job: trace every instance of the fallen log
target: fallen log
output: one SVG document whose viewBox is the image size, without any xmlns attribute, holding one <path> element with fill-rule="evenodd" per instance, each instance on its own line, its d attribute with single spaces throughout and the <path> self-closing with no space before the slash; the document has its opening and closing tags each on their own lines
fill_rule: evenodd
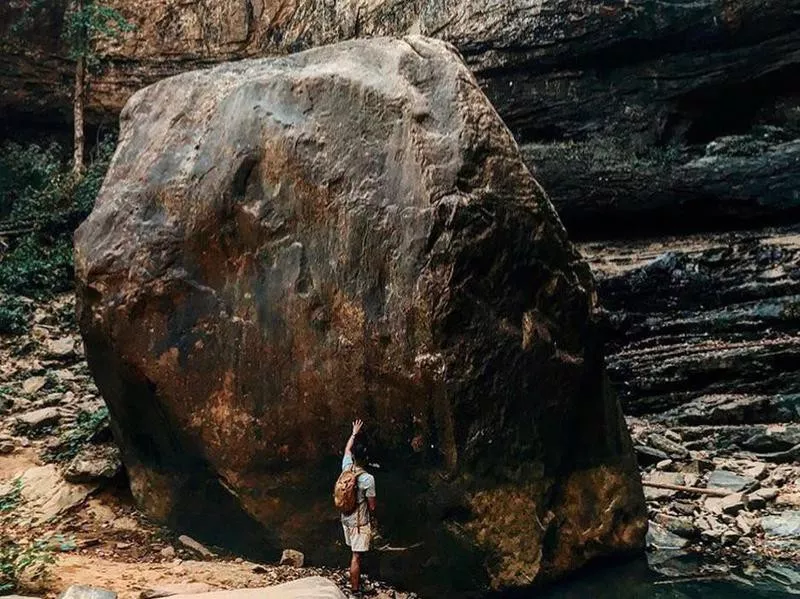
<svg viewBox="0 0 800 599">
<path fill-rule="evenodd" d="M 672 490 L 720 497 L 725 497 L 733 493 L 728 490 L 712 488 L 702 488 L 679 485 L 667 483 L 659 483 L 646 481 L 642 481 L 642 485 L 648 487 Z"/>
</svg>

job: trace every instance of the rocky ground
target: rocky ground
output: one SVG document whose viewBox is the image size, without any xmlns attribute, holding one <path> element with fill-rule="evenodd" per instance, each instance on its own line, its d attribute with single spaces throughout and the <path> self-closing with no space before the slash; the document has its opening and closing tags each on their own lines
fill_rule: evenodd
<svg viewBox="0 0 800 599">
<path fill-rule="evenodd" d="M 788 304 L 794 295 L 796 238 L 781 231 L 755 240 L 747 237 L 689 238 L 637 244 L 588 244 L 581 248 L 593 265 L 609 310 L 613 339 L 609 360 L 612 375 L 620 384 L 627 410 L 637 413 L 628 420 L 642 468 L 651 521 L 648 543 L 652 551 L 688 551 L 732 559 L 762 556 L 796 561 L 800 559 L 800 467 L 797 450 L 800 443 L 800 409 L 791 394 L 793 370 L 784 371 L 782 393 L 773 393 L 752 374 L 750 392 L 734 393 L 720 385 L 704 390 L 687 372 L 704 370 L 716 353 L 719 364 L 734 346 L 747 348 L 735 356 L 733 366 L 759 360 L 773 336 L 794 336 L 789 312 L 763 310 L 765 302 Z M 262 586 L 320 573 L 346 589 L 345 570 L 254 564 L 220 552 L 210 557 L 177 534 L 150 523 L 133 505 L 108 427 L 106 410 L 88 373 L 73 317 L 73 298 L 68 295 L 33 306 L 30 334 L 0 337 L 0 515 L 4 518 L 3 535 L 25 545 L 44 539 L 57 558 L 46 578 L 25 578 L 25 590 L 50 597 L 74 582 L 114 589 L 125 599 L 162 585 L 191 583 L 208 589 Z M 717 302 L 699 302 L 693 309 L 677 310 L 668 299 L 675 289 L 692 289 L 678 266 L 723 250 L 729 266 L 743 246 L 752 254 L 767 246 L 774 259 L 760 268 L 769 275 L 729 276 L 730 285 L 752 294 L 751 314 L 772 315 L 772 320 L 740 319 L 738 328 L 718 326 L 724 313 L 738 314 L 742 307 L 741 297 L 716 291 Z M 669 307 L 659 312 L 658 301 L 635 301 L 646 310 L 632 308 L 632 293 L 614 295 L 608 290 L 621 289 L 622 281 L 646 290 L 649 276 L 667 262 L 671 265 L 666 286 L 661 272 L 661 301 Z M 377 597 L 411 597 L 376 583 L 369 583 Z M 684 272 L 708 274 L 708 263 Z M 763 371 L 763 380 L 776 377 L 774 370 Z M 719 297 L 735 298 L 726 304 Z"/>
<path fill-rule="evenodd" d="M 585 243 L 580 248 L 592 265 L 608 320 L 608 369 L 623 402 L 645 482 L 693 488 L 687 491 L 649 487 L 645 488 L 650 512 L 650 545 L 662 548 L 687 548 L 719 555 L 764 555 L 796 560 L 800 555 L 800 378 L 798 301 L 800 297 L 800 236 L 796 227 L 665 238 Z"/>
<path fill-rule="evenodd" d="M 35 561 L 47 567 L 45 577 L 35 565 L 22 577 L 22 590 L 43 597 L 53 597 L 73 583 L 112 589 L 123 599 L 167 593 L 266 586 L 313 575 L 327 576 L 346 592 L 346 570 L 253 563 L 195 543 L 192 539 L 157 526 L 136 509 L 128 492 L 117 451 L 112 442 L 104 406 L 89 375 L 74 322 L 74 299 L 68 295 L 34 306 L 30 335 L 0 337 L 0 468 L 0 524 L 3 540 L 43 549 Z M 376 597 L 409 599 L 414 597 L 368 580 L 365 587 Z M 48 555 L 56 561 L 47 566 Z"/>
</svg>

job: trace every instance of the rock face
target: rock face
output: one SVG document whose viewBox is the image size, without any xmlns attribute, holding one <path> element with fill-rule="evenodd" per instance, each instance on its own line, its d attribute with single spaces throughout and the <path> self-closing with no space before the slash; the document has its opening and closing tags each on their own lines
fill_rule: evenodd
<svg viewBox="0 0 800 599">
<path fill-rule="evenodd" d="M 642 548 L 646 523 L 641 489 L 621 413 L 605 382 L 593 282 L 587 266 L 570 244 L 550 203 L 525 166 L 512 137 L 457 54 L 447 44 L 420 37 L 345 43 L 279 59 L 240 62 L 169 78 L 134 95 L 123 112 L 120 143 L 92 215 L 75 234 L 80 321 L 90 367 L 107 402 L 135 495 L 150 513 L 205 540 L 228 545 L 249 542 L 278 558 L 281 547 L 296 547 L 315 563 L 342 559 L 331 553 L 341 533 L 330 497 L 349 421 L 359 414 L 368 418 L 385 534 L 396 544 L 414 544 L 417 549 L 387 554 L 381 561 L 381 577 L 454 592 L 517 586 L 551 579 L 598 557 Z"/>
<path fill-rule="evenodd" d="M 189 0 L 178 3 L 161 0 L 107 0 L 137 27 L 118 41 L 101 40 L 98 49 L 106 65 L 92 78 L 89 109 L 94 120 L 113 120 L 134 91 L 165 76 L 226 60 L 284 54 L 350 38 L 419 33 L 456 44 L 519 143 L 526 143 L 525 154 L 571 231 L 599 236 L 610 230 L 624 234 L 632 226 L 695 228 L 750 219 L 785 219 L 800 214 L 798 197 L 800 118 L 797 83 L 800 66 L 800 0 L 740 0 L 736 2 L 581 2 L 574 0 L 357 0 L 330 3 L 302 0 L 274 4 L 258 0 Z M 0 35 L 0 112 L 15 122 L 19 113 L 68 122 L 71 66 L 55 41 L 64 15 L 56 10 L 38 18 L 36 30 L 16 44 Z M 20 1 L 0 6 L 0 22 L 8 26 L 18 19 Z"/>
<path fill-rule="evenodd" d="M 800 307 L 800 237 L 794 229 L 611 244 L 587 244 L 582 248 L 599 280 L 599 293 L 609 317 L 609 370 L 613 380 L 619 384 L 624 408 L 631 415 L 653 414 L 663 420 L 682 425 L 738 425 L 800 421 L 800 332 L 797 319 Z M 776 451 L 787 448 L 763 447 L 754 451 Z"/>
</svg>

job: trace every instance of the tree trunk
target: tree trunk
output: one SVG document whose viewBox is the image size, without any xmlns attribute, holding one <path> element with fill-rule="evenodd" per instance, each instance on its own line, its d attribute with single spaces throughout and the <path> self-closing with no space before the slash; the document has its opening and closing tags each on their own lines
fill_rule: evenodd
<svg viewBox="0 0 800 599">
<path fill-rule="evenodd" d="M 78 175 L 82 173 L 84 169 L 84 110 L 85 100 L 84 96 L 85 90 L 86 60 L 85 56 L 79 56 L 76 62 L 75 81 L 75 85 L 73 105 L 74 127 L 73 168 L 73 173 Z"/>
</svg>

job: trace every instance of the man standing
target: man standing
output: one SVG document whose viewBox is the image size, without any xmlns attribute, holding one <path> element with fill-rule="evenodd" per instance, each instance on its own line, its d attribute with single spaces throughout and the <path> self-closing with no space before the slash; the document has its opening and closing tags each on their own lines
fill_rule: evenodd
<svg viewBox="0 0 800 599">
<path fill-rule="evenodd" d="M 359 433 L 363 425 L 362 420 L 356 420 L 352 426 L 352 433 L 346 444 L 342 466 L 342 471 L 352 469 L 357 476 L 356 495 L 356 510 L 349 514 L 342 514 L 341 518 L 344 532 L 345 542 L 351 548 L 352 554 L 350 566 L 350 578 L 351 590 L 356 594 L 360 593 L 361 556 L 370 549 L 370 542 L 375 521 L 376 499 L 375 478 L 364 470 L 368 457 L 366 447 L 358 438 Z"/>
</svg>

